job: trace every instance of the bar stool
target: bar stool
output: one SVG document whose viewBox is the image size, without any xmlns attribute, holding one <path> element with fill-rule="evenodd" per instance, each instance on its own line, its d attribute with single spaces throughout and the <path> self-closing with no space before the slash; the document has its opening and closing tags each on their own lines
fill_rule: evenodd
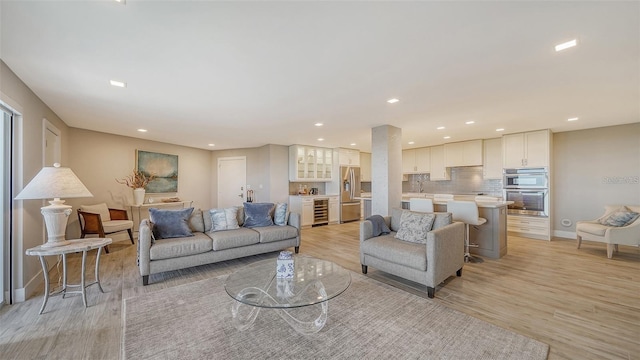
<svg viewBox="0 0 640 360">
<path fill-rule="evenodd" d="M 410 211 L 425 212 L 434 212 L 434 208 L 432 199 L 420 198 L 411 198 L 409 199 L 410 203 Z"/>
<path fill-rule="evenodd" d="M 478 226 L 486 223 L 486 219 L 479 217 L 479 211 L 476 203 L 472 201 L 454 201 L 452 200 L 447 202 L 447 212 L 452 213 L 452 220 L 457 221 L 464 222 L 466 226 L 465 237 L 465 262 L 482 262 L 481 258 L 472 256 L 469 251 L 470 245 L 470 231 L 469 226 L 471 225 Z M 477 245 L 473 246 L 477 248 Z"/>
</svg>

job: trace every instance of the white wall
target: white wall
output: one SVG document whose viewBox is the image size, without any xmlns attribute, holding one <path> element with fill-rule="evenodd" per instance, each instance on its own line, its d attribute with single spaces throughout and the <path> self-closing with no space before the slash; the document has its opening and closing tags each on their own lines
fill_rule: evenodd
<svg viewBox="0 0 640 360">
<path fill-rule="evenodd" d="M 557 236 L 573 237 L 576 221 L 596 218 L 603 214 L 604 206 L 608 204 L 640 204 L 640 183 L 607 183 L 606 179 L 631 178 L 640 176 L 640 123 L 558 133 L 553 134 L 554 147 L 553 158 L 554 165 L 553 174 L 553 210 L 552 228 Z M 561 224 L 562 219 L 572 220 L 572 225 L 567 227 Z"/>
</svg>

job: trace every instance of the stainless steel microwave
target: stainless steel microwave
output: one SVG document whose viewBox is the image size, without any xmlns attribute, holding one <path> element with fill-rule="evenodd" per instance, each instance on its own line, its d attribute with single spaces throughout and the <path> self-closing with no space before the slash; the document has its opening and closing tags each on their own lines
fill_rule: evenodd
<svg viewBox="0 0 640 360">
<path fill-rule="evenodd" d="M 506 189 L 544 189 L 548 188 L 548 172 L 546 168 L 522 168 L 518 169 L 503 169 L 503 187 Z"/>
</svg>

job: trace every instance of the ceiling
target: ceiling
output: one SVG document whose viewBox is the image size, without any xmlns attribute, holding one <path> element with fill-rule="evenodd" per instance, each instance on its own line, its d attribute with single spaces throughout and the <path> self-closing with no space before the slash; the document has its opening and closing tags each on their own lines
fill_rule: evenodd
<svg viewBox="0 0 640 360">
<path fill-rule="evenodd" d="M 266 144 L 301 144 L 370 150 L 371 128 L 387 124 L 402 128 L 404 149 L 548 128 L 556 132 L 640 122 L 640 2 L 267 2 L 149 1 L 0 1 L 1 28 L 0 57 L 68 126 L 206 149 L 257 147 Z M 579 46 L 555 53 L 554 45 L 576 38 Z M 109 80 L 126 81 L 126 88 L 111 87 Z M 391 97 L 401 100 L 393 105 L 386 102 Z"/>
</svg>

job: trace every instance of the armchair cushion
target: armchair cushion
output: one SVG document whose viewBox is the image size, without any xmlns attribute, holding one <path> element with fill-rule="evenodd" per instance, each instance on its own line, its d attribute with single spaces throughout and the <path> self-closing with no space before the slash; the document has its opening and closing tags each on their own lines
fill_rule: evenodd
<svg viewBox="0 0 640 360">
<path fill-rule="evenodd" d="M 417 243 L 426 244 L 427 233 L 431 230 L 436 216 L 432 213 L 423 213 L 407 211 L 404 211 L 401 216 L 400 227 L 395 237 L 401 240 Z"/>
<path fill-rule="evenodd" d="M 99 203 L 101 204 L 91 205 L 81 205 L 80 208 L 81 211 L 97 214 L 99 214 L 101 219 L 103 222 L 112 220 L 111 219 L 109 209 L 106 203 Z"/>
<path fill-rule="evenodd" d="M 153 234 L 156 240 L 161 239 L 193 236 L 190 228 L 188 224 L 188 220 L 194 209 L 193 207 L 189 208 L 176 210 L 163 210 L 155 208 L 150 208 L 149 210 L 151 222 L 154 224 L 153 229 Z"/>
<path fill-rule="evenodd" d="M 427 258 L 425 245 L 421 244 L 404 241 L 399 241 L 394 238 L 393 234 L 375 237 L 361 243 L 361 252 L 365 253 L 376 258 L 381 259 L 396 264 L 410 267 L 422 271 L 427 271 Z"/>
<path fill-rule="evenodd" d="M 639 213 L 632 211 L 625 206 L 624 206 L 602 218 L 599 221 L 600 224 L 609 226 L 620 227 L 628 225 L 634 222 L 640 215 Z"/>
<path fill-rule="evenodd" d="M 113 220 L 109 221 L 103 222 L 103 227 L 105 234 L 132 229 L 133 225 L 133 221 L 129 220 Z"/>
</svg>

